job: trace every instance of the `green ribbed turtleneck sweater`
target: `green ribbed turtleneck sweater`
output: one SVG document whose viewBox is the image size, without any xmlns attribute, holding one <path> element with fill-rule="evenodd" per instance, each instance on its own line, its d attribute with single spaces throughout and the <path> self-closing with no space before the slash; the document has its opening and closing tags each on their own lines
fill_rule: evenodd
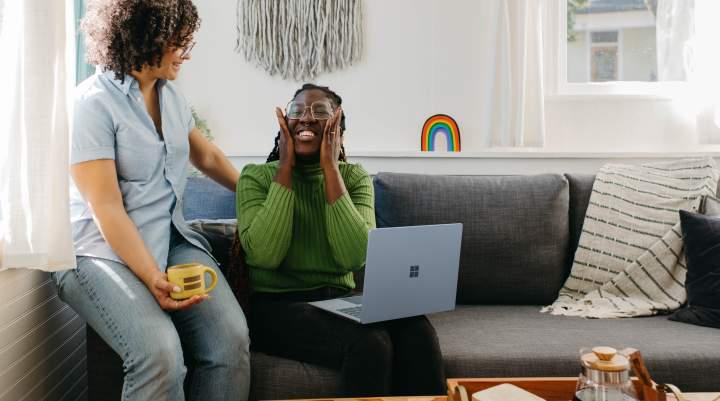
<svg viewBox="0 0 720 401">
<path fill-rule="evenodd" d="M 368 231 L 375 226 L 373 187 L 371 178 L 361 166 L 356 164 L 339 163 L 339 169 L 348 192 L 332 204 L 328 203 L 325 196 L 324 174 L 318 164 L 308 165 L 297 164 L 293 172 L 292 191 L 273 181 L 279 162 L 271 162 L 260 165 L 246 165 L 237 184 L 236 207 L 239 234 L 250 273 L 250 283 L 253 290 L 261 292 L 281 292 L 307 290 L 328 286 L 350 289 L 355 288 L 352 272 L 363 267 L 365 263 Z"/>
</svg>

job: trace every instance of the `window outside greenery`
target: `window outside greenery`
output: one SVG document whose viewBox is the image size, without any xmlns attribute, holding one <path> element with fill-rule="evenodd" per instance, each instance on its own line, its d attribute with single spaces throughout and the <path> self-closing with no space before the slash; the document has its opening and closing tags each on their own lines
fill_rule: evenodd
<svg viewBox="0 0 720 401">
<path fill-rule="evenodd" d="M 80 29 L 80 22 L 85 13 L 85 0 L 74 0 L 75 10 L 75 26 L 76 48 L 77 53 L 76 56 L 76 62 L 77 66 L 76 71 L 76 83 L 79 83 L 94 73 L 94 66 L 87 64 L 85 57 L 85 43 L 84 36 Z M 4 0 L 0 0 L 1 3 Z"/>
</svg>

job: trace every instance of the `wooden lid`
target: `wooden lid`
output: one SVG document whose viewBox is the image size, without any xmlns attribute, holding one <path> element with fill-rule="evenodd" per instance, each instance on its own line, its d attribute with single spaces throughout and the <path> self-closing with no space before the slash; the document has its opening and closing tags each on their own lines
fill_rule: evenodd
<svg viewBox="0 0 720 401">
<path fill-rule="evenodd" d="M 581 358 L 584 365 L 589 368 L 607 372 L 619 372 L 629 370 L 629 361 L 625 356 L 618 354 L 617 350 L 611 347 L 600 346 L 592 348 L 592 352 L 584 354 Z"/>
</svg>

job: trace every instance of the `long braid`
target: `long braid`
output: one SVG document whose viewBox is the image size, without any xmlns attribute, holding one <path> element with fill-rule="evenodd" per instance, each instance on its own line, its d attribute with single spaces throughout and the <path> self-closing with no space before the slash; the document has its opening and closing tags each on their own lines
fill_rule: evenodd
<svg viewBox="0 0 720 401">
<path fill-rule="evenodd" d="M 327 94 L 337 108 L 342 105 L 342 98 L 328 87 L 315 85 L 310 83 L 306 83 L 293 94 L 293 99 L 302 92 L 308 90 L 313 90 L 315 89 L 320 90 Z M 279 160 L 279 146 L 280 132 L 279 130 L 274 140 L 275 144 L 274 147 L 268 156 L 266 162 L 270 162 Z M 346 163 L 346 153 L 343 145 L 341 145 L 341 151 L 338 160 Z M 344 111 L 340 122 L 340 126 L 343 133 L 345 132 L 345 115 Z"/>
<path fill-rule="evenodd" d="M 279 160 L 279 147 L 280 131 L 278 131 L 274 141 L 274 147 L 268 156 L 268 157 L 265 163 L 274 161 Z"/>
</svg>

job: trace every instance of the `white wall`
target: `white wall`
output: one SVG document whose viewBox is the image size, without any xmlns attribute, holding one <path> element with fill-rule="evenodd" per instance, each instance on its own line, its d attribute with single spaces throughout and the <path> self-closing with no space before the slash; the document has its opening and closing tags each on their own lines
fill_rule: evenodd
<svg viewBox="0 0 720 401">
<path fill-rule="evenodd" d="M 366 51 L 362 61 L 350 69 L 321 77 L 317 81 L 338 91 L 346 101 L 344 107 L 348 115 L 347 147 L 355 152 L 382 150 L 419 150 L 420 131 L 426 118 L 440 111 L 455 116 L 463 132 L 463 148 L 469 150 L 482 148 L 480 133 L 482 122 L 475 118 L 483 104 L 481 75 L 487 62 L 492 44 L 489 40 L 493 16 L 484 14 L 483 2 L 468 0 L 449 2 L 430 0 L 366 0 L 365 5 Z M 273 110 L 275 105 L 284 106 L 299 84 L 269 77 L 262 71 L 245 62 L 241 55 L 233 52 L 235 41 L 235 0 L 196 1 L 204 23 L 197 37 L 198 43 L 191 62 L 187 64 L 180 83 L 188 97 L 217 133 L 217 143 L 231 155 L 266 153 L 270 150 L 277 128 Z"/>
<path fill-rule="evenodd" d="M 343 96 L 348 117 L 347 151 L 350 155 L 372 157 L 381 168 L 397 166 L 397 157 L 417 157 L 421 125 L 429 115 L 440 112 L 452 114 L 460 124 L 464 156 L 487 157 L 485 122 L 480 116 L 489 109 L 489 67 L 494 50 L 494 28 L 497 17 L 488 11 L 487 3 L 500 0 L 392 0 L 364 0 L 366 40 L 364 60 L 350 69 L 320 77 L 317 81 L 335 89 Z M 219 146 L 240 164 L 245 160 L 259 160 L 271 150 L 276 129 L 273 107 L 284 104 L 299 85 L 268 76 L 248 63 L 235 50 L 236 0 L 196 1 L 203 22 L 192 60 L 186 64 L 178 82 L 201 116 L 207 119 Z M 594 100 L 552 97 L 546 104 L 546 145 L 540 152 L 567 154 L 572 158 L 588 153 L 607 152 L 689 152 L 717 150 L 709 147 L 699 148 L 694 119 L 680 111 L 677 104 L 671 101 L 636 98 Z M 523 155 L 503 150 L 495 161 L 504 164 L 522 163 Z M 459 158 L 447 158 L 441 162 L 456 164 L 459 172 L 466 171 Z M 437 158 L 426 163 L 440 163 Z"/>
</svg>

